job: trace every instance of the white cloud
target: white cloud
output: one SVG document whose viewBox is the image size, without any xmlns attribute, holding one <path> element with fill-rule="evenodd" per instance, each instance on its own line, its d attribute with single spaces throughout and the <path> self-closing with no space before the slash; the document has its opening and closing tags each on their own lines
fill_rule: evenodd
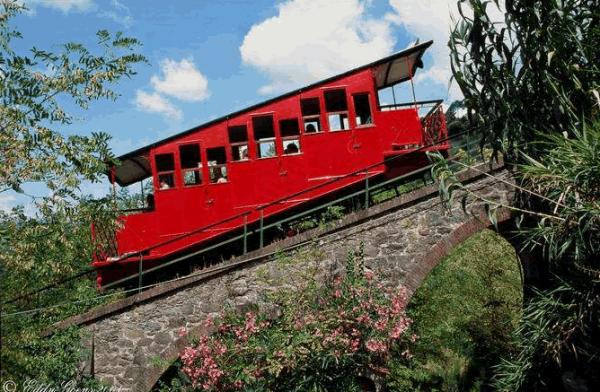
<svg viewBox="0 0 600 392">
<path fill-rule="evenodd" d="M 182 112 L 167 99 L 155 92 L 153 93 L 148 93 L 141 90 L 137 90 L 136 93 L 135 103 L 138 109 L 148 112 L 157 113 L 178 121 L 182 119 Z"/>
<path fill-rule="evenodd" d="M 13 195 L 4 193 L 0 193 L 0 211 L 9 212 L 10 212 L 12 208 L 16 205 L 16 197 Z"/>
<path fill-rule="evenodd" d="M 133 19 L 130 12 L 129 8 L 122 3 L 117 0 L 111 0 L 112 10 L 105 10 L 98 13 L 98 16 L 109 19 L 127 28 L 131 27 L 133 23 Z"/>
<path fill-rule="evenodd" d="M 415 76 L 415 82 L 428 80 L 448 86 L 452 74 L 450 66 L 450 54 L 448 44 L 451 29 L 458 14 L 457 0 L 423 0 L 419 1 L 401 0 L 388 0 L 394 12 L 386 15 L 386 19 L 393 23 L 403 26 L 407 31 L 424 42 L 430 40 L 434 40 L 434 44 L 429 50 L 433 58 L 433 63 Z M 494 21 L 503 21 L 503 13 L 490 3 L 487 10 Z M 450 88 L 449 95 L 449 100 L 462 99 L 462 93 L 454 82 Z"/>
<path fill-rule="evenodd" d="M 209 98 L 208 82 L 206 78 L 195 66 L 191 59 L 183 59 L 179 62 L 170 59 L 166 59 L 161 62 L 160 66 L 162 74 L 162 78 L 155 75 L 151 77 L 151 83 L 155 90 L 162 93 L 179 99 L 185 101 L 201 101 Z"/>
<path fill-rule="evenodd" d="M 75 11 L 82 12 L 88 11 L 95 8 L 95 4 L 93 0 L 25 0 L 24 3 L 28 8 L 34 8 L 35 6 L 39 6 L 56 9 L 62 11 L 63 13 L 67 13 L 73 10 Z"/>
<path fill-rule="evenodd" d="M 367 2 L 356 0 L 338 1 L 324 0 L 291 0 L 278 5 L 278 15 L 254 25 L 246 35 L 240 49 L 243 62 L 260 70 L 270 78 L 271 82 L 258 91 L 268 94 L 296 87 L 349 69 L 388 55 L 392 52 L 395 41 L 391 33 L 389 21 L 373 19 L 366 14 Z"/>
<path fill-rule="evenodd" d="M 447 44 L 452 24 L 451 14 L 456 11 L 456 0 L 435 0 L 423 1 L 389 0 L 394 12 L 387 15 L 387 19 L 403 27 L 410 33 L 422 41 L 435 40 L 429 51 L 433 58 L 433 63 L 418 74 L 415 79 L 417 83 L 423 80 L 430 80 L 447 86 L 451 77 L 449 50 Z M 449 99 L 460 99 L 463 95 L 454 83 L 449 92 Z"/>
</svg>

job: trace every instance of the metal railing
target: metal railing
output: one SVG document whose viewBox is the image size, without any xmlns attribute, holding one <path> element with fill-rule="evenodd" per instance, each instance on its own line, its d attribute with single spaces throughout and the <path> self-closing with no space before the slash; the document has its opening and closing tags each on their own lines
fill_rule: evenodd
<svg viewBox="0 0 600 392">
<path fill-rule="evenodd" d="M 407 102 L 382 105 L 378 106 L 381 111 L 388 111 L 399 110 L 405 108 L 415 107 L 415 108 L 419 109 L 427 107 L 432 107 L 441 105 L 443 102 L 443 100 L 440 99 L 436 100 L 428 100 Z"/>
<path fill-rule="evenodd" d="M 94 250 L 92 255 L 94 260 L 105 260 L 109 258 L 113 258 L 118 257 L 118 247 L 116 237 L 116 232 L 114 227 L 110 227 L 97 223 L 92 223 L 91 228 L 91 232 L 93 247 Z"/>
<path fill-rule="evenodd" d="M 439 144 L 439 141 L 445 138 L 447 134 L 447 128 L 442 105 L 439 103 L 432 107 L 426 115 L 421 118 L 421 122 L 423 130 L 425 144 Z"/>
</svg>

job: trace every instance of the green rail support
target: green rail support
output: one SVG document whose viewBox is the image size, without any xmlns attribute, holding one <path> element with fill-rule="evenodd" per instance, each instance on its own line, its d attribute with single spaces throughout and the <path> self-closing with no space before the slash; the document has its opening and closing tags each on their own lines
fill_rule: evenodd
<svg viewBox="0 0 600 392">
<path fill-rule="evenodd" d="M 259 248 L 263 248 L 264 244 L 264 210 L 261 209 L 260 212 L 260 219 L 259 238 Z"/>
<path fill-rule="evenodd" d="M 247 239 L 248 233 L 247 220 L 247 216 L 248 215 L 244 216 L 244 222 L 243 241 L 243 254 L 246 254 L 247 252 Z"/>
<path fill-rule="evenodd" d="M 138 283 L 138 293 L 141 293 L 142 289 L 143 270 L 143 255 L 140 255 L 139 263 L 139 267 L 138 276 L 139 274 Z"/>
<path fill-rule="evenodd" d="M 369 208 L 370 201 L 369 200 L 369 174 L 368 169 L 365 173 L 365 209 Z"/>
</svg>

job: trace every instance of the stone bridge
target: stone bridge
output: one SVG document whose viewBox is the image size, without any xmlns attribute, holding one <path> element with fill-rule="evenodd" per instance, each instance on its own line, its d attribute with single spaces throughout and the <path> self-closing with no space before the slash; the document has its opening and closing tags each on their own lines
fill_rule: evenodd
<svg viewBox="0 0 600 392">
<path fill-rule="evenodd" d="M 451 213 L 444 209 L 438 196 L 438 184 L 433 184 L 362 211 L 350 214 L 329 227 L 315 229 L 281 241 L 193 276 L 167 283 L 63 321 L 58 327 L 63 328 L 73 325 L 83 326 L 85 344 L 90 354 L 85 366 L 95 377 L 113 386 L 129 391 L 148 391 L 153 387 L 168 365 L 176 359 L 184 343 L 177 334 L 181 326 L 196 335 L 210 332 L 203 330 L 202 323 L 209 315 L 215 316 L 227 305 L 239 308 L 255 304 L 269 316 L 277 317 L 278 307 L 267 301 L 264 294 L 281 289 L 300 290 L 310 278 L 321 282 L 343 271 L 349 250 L 364 246 L 365 264 L 385 286 L 405 285 L 411 293 L 417 289 L 427 274 L 456 244 L 489 225 L 481 204 L 475 201 L 468 204 L 470 210 L 466 214 L 459 205 L 454 206 Z M 477 169 L 460 173 L 459 177 L 474 192 L 487 198 L 505 203 L 512 201 L 511 187 L 501 180 L 510 181 L 509 173 L 501 166 L 480 165 Z M 508 210 L 499 210 L 498 222 L 509 220 Z"/>
</svg>

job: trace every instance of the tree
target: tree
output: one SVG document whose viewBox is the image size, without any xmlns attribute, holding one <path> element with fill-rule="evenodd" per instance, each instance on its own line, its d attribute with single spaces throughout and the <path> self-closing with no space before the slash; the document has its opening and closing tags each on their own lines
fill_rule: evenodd
<svg viewBox="0 0 600 392">
<path fill-rule="evenodd" d="M 504 21 L 492 20 L 490 9 L 501 6 L 500 0 L 458 0 L 460 18 L 450 36 L 451 64 L 454 78 L 464 95 L 470 121 L 482 127 L 483 143 L 490 143 L 497 150 L 517 159 L 519 150 L 536 157 L 544 152 L 537 144 L 529 142 L 537 139 L 539 131 L 573 135 L 573 129 L 598 112 L 600 101 L 598 87 L 600 56 L 600 13 L 597 0 L 505 1 Z"/>
<path fill-rule="evenodd" d="M 53 192 L 61 197 L 72 196 L 83 178 L 95 182 L 106 168 L 106 163 L 115 160 L 108 147 L 109 136 L 104 133 L 94 133 L 89 137 L 76 135 L 65 137 L 55 127 L 71 124 L 74 118 L 66 112 L 60 102 L 67 98 L 85 110 L 91 102 L 103 98 L 116 100 L 118 94 L 109 87 L 124 78 L 136 75 L 132 65 L 145 61 L 144 57 L 134 52 L 135 48 L 140 45 L 139 41 L 118 33 L 113 36 L 105 30 L 97 32 L 99 55 L 77 43 L 62 44 L 62 53 L 53 53 L 33 47 L 28 55 L 17 54 L 11 47 L 12 41 L 23 36 L 9 25 L 10 20 L 24 8 L 15 1 L 3 1 L 0 7 L 0 150 L 0 193 L 12 189 L 19 192 L 24 182 L 42 182 Z"/>
<path fill-rule="evenodd" d="M 16 53 L 10 45 L 22 35 L 11 26 L 11 20 L 24 9 L 18 1 L 0 1 L 0 192 L 21 191 L 22 184 L 32 182 L 44 184 L 52 192 L 51 196 L 38 200 L 36 217 L 26 216 L 21 206 L 8 213 L 0 213 L 0 280 L 2 297 L 2 379 L 22 380 L 30 377 L 53 386 L 75 378 L 80 354 L 78 331 L 67 331 L 43 340 L 38 334 L 54 322 L 106 300 L 97 298 L 93 277 L 72 280 L 32 296 L 28 295 L 17 301 L 7 301 L 89 268 L 93 247 L 89 228 L 92 221 L 114 222 L 114 205 L 109 200 L 92 200 L 81 193 L 79 188 L 82 180 L 97 181 L 114 158 L 108 146 L 109 136 L 104 133 L 94 133 L 90 136 L 63 136 L 60 128 L 72 124 L 73 118 L 61 104 L 69 101 L 83 110 L 98 99 L 117 99 L 118 93 L 110 87 L 124 78 L 135 75 L 134 66 L 146 60 L 134 51 L 140 44 L 138 40 L 102 30 L 97 33 L 98 47 L 92 50 L 76 43 L 63 44 L 58 54 L 36 48 L 25 54 Z M 80 379 L 82 385 L 90 385 Z"/>
<path fill-rule="evenodd" d="M 600 286 L 600 171 L 600 120 L 598 116 L 600 105 L 600 9 L 596 0 L 504 1 L 504 21 L 493 21 L 491 8 L 502 6 L 498 0 L 458 0 L 460 18 L 451 34 L 449 43 L 454 77 L 464 95 L 470 122 L 478 126 L 483 145 L 489 144 L 513 166 L 518 196 L 512 208 L 517 215 L 518 233 L 524 245 L 535 252 L 548 271 L 546 279 L 533 288 L 525 307 L 522 323 L 515 337 L 517 354 L 504 360 L 497 370 L 496 389 L 509 391 L 528 390 L 548 390 L 550 384 L 557 390 L 571 390 L 575 387 L 592 390 L 600 387 L 600 380 L 593 370 L 600 366 Z M 465 189 L 447 169 L 446 164 L 438 160 L 434 169 L 443 179 L 442 192 L 449 198 L 456 189 Z M 500 206 L 492 200 L 486 200 L 491 212 Z"/>
</svg>

